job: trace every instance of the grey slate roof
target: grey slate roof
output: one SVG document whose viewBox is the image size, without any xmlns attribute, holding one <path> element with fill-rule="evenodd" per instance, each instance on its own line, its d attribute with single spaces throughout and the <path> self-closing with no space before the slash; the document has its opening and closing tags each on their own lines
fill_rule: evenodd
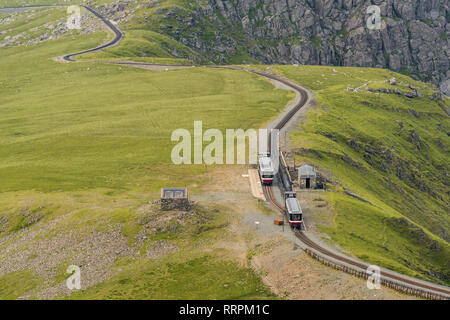
<svg viewBox="0 0 450 320">
<path fill-rule="evenodd" d="M 314 168 L 312 166 L 308 165 L 302 165 L 299 169 L 299 176 L 302 178 L 314 178 L 316 177 L 316 173 Z"/>
</svg>

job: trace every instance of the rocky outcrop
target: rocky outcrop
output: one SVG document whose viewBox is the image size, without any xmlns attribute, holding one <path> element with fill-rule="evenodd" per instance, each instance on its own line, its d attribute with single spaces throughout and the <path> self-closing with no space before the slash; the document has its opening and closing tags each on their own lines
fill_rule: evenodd
<svg viewBox="0 0 450 320">
<path fill-rule="evenodd" d="M 161 210 L 167 210 L 165 211 L 174 210 L 185 211 L 189 211 L 191 210 L 193 206 L 193 202 L 189 200 L 186 198 L 163 198 L 160 200 L 161 206 Z"/>
<path fill-rule="evenodd" d="M 267 0 L 210 0 L 191 12 L 180 12 L 179 7 L 176 16 L 165 13 L 169 24 L 175 19 L 179 21 L 162 31 L 205 56 L 215 63 L 248 62 L 254 60 L 269 64 L 304 64 L 388 68 L 395 71 L 400 71 L 421 80 L 434 82 L 446 95 L 450 94 L 450 65 L 449 61 L 450 49 L 448 36 L 450 32 L 448 1 L 436 0 L 289 0 L 282 1 Z M 381 13 L 381 29 L 377 30 L 368 29 L 366 22 L 369 16 L 366 12 L 370 5 L 378 5 Z"/>
</svg>

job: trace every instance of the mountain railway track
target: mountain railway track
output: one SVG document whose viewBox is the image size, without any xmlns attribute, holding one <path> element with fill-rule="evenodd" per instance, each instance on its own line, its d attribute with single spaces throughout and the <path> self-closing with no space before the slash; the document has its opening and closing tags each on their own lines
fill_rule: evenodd
<svg viewBox="0 0 450 320">
<path fill-rule="evenodd" d="M 426 298 L 435 299 L 440 299 L 449 300 L 450 290 L 443 287 L 425 283 L 423 281 L 413 280 L 404 276 L 381 270 L 379 275 L 385 279 L 383 284 L 389 283 L 389 286 L 396 290 Z M 359 273 L 359 276 L 366 278 L 368 275 L 363 271 L 368 269 L 369 265 L 333 252 L 324 248 L 309 238 L 304 231 L 293 230 L 297 238 L 303 242 L 307 246 L 321 254 L 348 265 L 356 267 L 361 270 L 357 270 L 349 268 L 337 268 L 352 274 Z M 265 186 L 264 191 L 269 202 L 281 212 L 284 213 L 284 208 L 275 198 L 271 186 Z M 402 282 L 412 286 L 410 290 L 407 287 L 401 288 L 401 284 Z M 395 282 L 389 281 L 394 280 Z M 425 289 L 426 291 L 420 290 Z"/>
<path fill-rule="evenodd" d="M 77 61 L 72 58 L 82 54 L 90 53 L 102 50 L 113 46 L 123 39 L 124 35 L 120 29 L 114 26 L 114 24 L 109 20 L 105 18 L 100 14 L 91 8 L 84 5 L 80 5 L 99 19 L 114 33 L 114 38 L 110 41 L 104 44 L 94 48 L 75 53 L 66 55 L 62 57 L 65 61 L 72 62 Z"/>
<path fill-rule="evenodd" d="M 450 299 L 450 289 L 430 283 L 419 280 L 415 280 L 408 277 L 384 270 L 380 270 L 380 275 L 384 280 L 384 284 L 388 284 L 392 288 L 426 298 L 441 299 Z M 345 264 L 345 268 L 343 270 L 353 274 L 357 272 L 361 274 L 361 270 L 367 270 L 370 265 L 331 251 L 327 249 L 310 239 L 304 231 L 294 230 L 295 236 L 307 246 L 325 256 Z M 307 102 L 307 91 L 289 80 L 280 78 L 279 77 L 261 72 L 253 72 L 263 76 L 281 82 L 294 90 L 301 95 L 301 99 L 273 128 L 281 130 Z M 266 198 L 274 207 L 284 215 L 285 211 L 284 206 L 279 203 L 274 195 L 273 190 L 274 186 L 270 186 L 264 185 L 263 188 Z M 411 286 L 411 290 L 406 287 L 402 289 L 400 283 L 404 283 L 407 286 Z M 351 269 L 354 266 L 360 270 Z M 269 137 L 269 151 L 271 140 Z M 363 277 L 369 276 L 365 272 Z M 399 284 L 393 283 L 392 281 L 398 282 Z M 252 72 L 252 70 L 247 70 Z"/>
<path fill-rule="evenodd" d="M 366 271 L 369 265 L 325 248 L 308 237 L 306 232 L 302 231 L 294 231 L 296 236 L 305 246 L 304 250 L 312 257 L 329 266 L 342 271 L 367 279 L 368 275 Z M 380 273 L 382 284 L 399 291 L 410 294 L 429 299 L 439 299 L 450 300 L 450 288 L 395 273 L 389 270 L 383 269 Z M 115 45 L 124 38 L 123 32 L 107 19 L 93 9 L 84 5 L 80 5 L 104 23 L 114 34 L 114 38 L 106 43 L 91 49 L 69 54 L 63 56 L 62 59 L 68 62 L 73 62 L 77 61 L 95 63 L 103 63 L 125 65 L 141 65 L 171 67 L 193 67 L 190 66 L 155 64 L 142 62 L 112 61 L 81 61 L 73 58 L 79 55 L 103 50 Z M 292 108 L 275 124 L 274 129 L 281 130 L 296 114 L 308 101 L 308 93 L 305 89 L 289 80 L 270 73 L 255 69 L 249 69 L 237 66 L 207 66 L 211 68 L 218 68 L 247 71 L 269 79 L 277 81 L 293 89 L 296 93 L 300 94 L 300 101 Z M 263 185 L 263 190 L 267 199 L 278 211 L 284 215 L 285 209 L 277 200 L 273 190 L 274 186 Z M 61 5 L 36 5 L 31 7 L 64 7 Z M 8 9 L 18 9 L 27 7 L 8 7 Z M 270 137 L 268 141 L 270 151 L 270 144 L 271 140 Z"/>
</svg>

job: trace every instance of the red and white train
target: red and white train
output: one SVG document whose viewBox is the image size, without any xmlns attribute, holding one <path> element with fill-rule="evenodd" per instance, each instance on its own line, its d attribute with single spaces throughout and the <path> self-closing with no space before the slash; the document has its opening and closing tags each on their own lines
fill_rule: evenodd
<svg viewBox="0 0 450 320">
<path fill-rule="evenodd" d="M 272 160 L 270 154 L 271 153 L 260 153 L 259 156 L 259 173 L 262 184 L 270 185 L 273 183 L 274 175 L 274 170 Z"/>
<path fill-rule="evenodd" d="M 285 194 L 286 214 L 291 228 L 302 229 L 303 223 L 303 215 L 301 206 L 296 196 L 296 192 L 285 192 Z"/>
</svg>

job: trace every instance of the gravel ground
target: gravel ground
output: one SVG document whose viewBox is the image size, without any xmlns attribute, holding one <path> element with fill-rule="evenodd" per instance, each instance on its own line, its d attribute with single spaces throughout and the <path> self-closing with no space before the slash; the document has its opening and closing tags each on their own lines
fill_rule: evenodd
<svg viewBox="0 0 450 320">
<path fill-rule="evenodd" d="M 146 257 L 152 259 L 157 259 L 170 253 L 171 253 L 175 252 L 179 250 L 178 246 L 175 243 L 167 241 L 161 240 L 159 241 L 158 241 L 148 249 L 146 253 Z"/>
</svg>

